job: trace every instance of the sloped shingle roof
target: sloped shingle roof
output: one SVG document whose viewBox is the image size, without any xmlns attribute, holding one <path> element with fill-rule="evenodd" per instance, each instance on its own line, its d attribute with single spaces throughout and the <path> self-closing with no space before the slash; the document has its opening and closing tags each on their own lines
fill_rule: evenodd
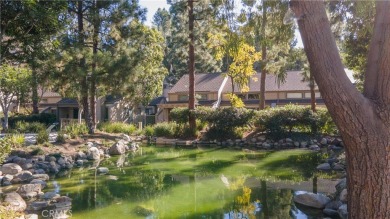
<svg viewBox="0 0 390 219">
<path fill-rule="evenodd" d="M 302 82 L 303 76 L 302 78 L 301 71 L 288 71 L 286 76 L 286 80 L 285 83 L 280 83 L 280 85 L 278 86 L 276 78 L 274 75 L 268 74 L 266 77 L 266 85 L 265 89 L 267 92 L 278 91 L 296 91 L 309 90 L 308 82 Z M 261 73 L 258 73 L 253 77 L 257 79 L 256 81 L 251 79 L 249 85 L 250 91 L 248 92 L 259 92 L 260 90 L 260 83 Z M 223 92 L 228 93 L 232 91 L 231 84 L 227 83 L 224 88 Z M 235 90 L 239 90 L 237 86 L 236 86 Z"/>
<path fill-rule="evenodd" d="M 224 77 L 219 73 L 210 73 L 208 74 L 195 74 L 195 91 L 202 92 L 218 92 L 219 89 L 222 84 Z M 189 86 L 189 76 L 190 75 L 186 74 L 175 84 L 169 92 L 169 93 L 173 93 L 188 92 Z"/>
</svg>

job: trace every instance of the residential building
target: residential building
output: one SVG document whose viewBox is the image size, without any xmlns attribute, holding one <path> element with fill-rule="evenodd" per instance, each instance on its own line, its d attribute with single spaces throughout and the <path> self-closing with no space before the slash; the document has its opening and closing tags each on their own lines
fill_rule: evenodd
<svg viewBox="0 0 390 219">
<path fill-rule="evenodd" d="M 303 82 L 302 71 L 287 71 L 284 83 L 278 83 L 276 76 L 269 74 L 266 76 L 265 99 L 266 106 L 273 107 L 289 104 L 310 105 L 311 100 L 310 94 L 310 90 L 308 82 Z M 216 108 L 230 106 L 228 94 L 232 92 L 232 86 L 229 78 L 220 73 L 211 73 L 207 74 L 195 74 L 195 90 L 197 102 L 196 105 L 201 106 L 206 106 Z M 159 107 L 162 111 L 159 115 L 158 121 L 169 121 L 169 113 L 171 109 L 178 107 L 187 107 L 188 103 L 189 75 L 184 75 L 172 88 L 168 93 L 168 101 L 159 105 Z M 241 92 L 239 86 L 235 86 L 235 94 L 239 96 L 243 101 L 246 107 L 252 109 L 258 109 L 259 105 L 260 84 L 261 72 L 254 75 L 248 84 L 249 88 L 248 92 Z M 315 94 L 317 106 L 325 106 L 317 85 L 315 86 Z M 348 76 L 353 83 L 352 71 L 346 70 Z"/>
</svg>

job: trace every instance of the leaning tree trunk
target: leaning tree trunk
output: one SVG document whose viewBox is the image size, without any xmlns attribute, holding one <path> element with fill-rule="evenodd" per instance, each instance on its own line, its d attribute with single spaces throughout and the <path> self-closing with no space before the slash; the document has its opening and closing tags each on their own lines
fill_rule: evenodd
<svg viewBox="0 0 390 219">
<path fill-rule="evenodd" d="M 194 46 L 195 42 L 194 35 L 194 19 L 195 21 L 193 5 L 194 1 L 195 0 L 188 0 L 189 10 L 189 40 L 190 38 L 189 47 L 189 59 L 188 63 L 189 77 L 189 103 L 188 107 L 190 111 L 189 116 L 189 122 L 190 130 L 194 132 L 195 134 L 196 124 L 195 116 L 192 112 L 195 108 L 195 85 L 194 81 L 195 75 L 195 51 Z"/>
<path fill-rule="evenodd" d="M 343 138 L 345 145 L 347 164 L 348 206 L 349 213 L 348 218 L 359 219 L 375 218 L 380 219 L 390 218 L 390 109 L 390 37 L 390 13 L 390 2 L 386 1 L 377 2 L 377 11 L 373 36 L 368 57 L 368 66 L 366 76 L 365 91 L 363 96 L 351 83 L 345 73 L 338 49 L 331 31 L 325 8 L 324 1 L 306 1 L 292 0 L 291 7 L 295 14 L 297 19 L 305 50 L 316 81 L 326 105 L 331 115 L 339 129 Z"/>
</svg>

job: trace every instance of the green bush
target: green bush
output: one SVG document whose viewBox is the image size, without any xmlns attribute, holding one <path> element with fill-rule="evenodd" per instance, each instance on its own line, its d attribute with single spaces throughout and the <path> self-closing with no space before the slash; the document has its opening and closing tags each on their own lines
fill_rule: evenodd
<svg viewBox="0 0 390 219">
<path fill-rule="evenodd" d="M 9 118 L 9 127 L 12 129 L 14 129 L 18 121 L 23 121 L 29 123 L 31 123 L 36 122 L 45 124 L 45 126 L 51 125 L 52 123 L 56 122 L 56 116 L 55 114 L 47 113 L 40 113 L 42 114 L 24 115 L 18 115 L 10 117 Z"/>
<path fill-rule="evenodd" d="M 11 151 L 12 145 L 10 141 L 9 142 L 9 138 L 5 137 L 6 138 L 0 138 L 0 163 L 4 163 L 3 162 L 8 155 Z"/>
<path fill-rule="evenodd" d="M 146 126 L 143 131 L 145 136 L 154 136 L 154 127 L 152 126 Z"/>
<path fill-rule="evenodd" d="M 38 133 L 38 132 L 46 130 L 46 125 L 42 123 L 37 122 L 33 122 L 17 121 L 15 125 L 15 128 L 18 132 L 23 133 Z"/>
<path fill-rule="evenodd" d="M 10 134 L 5 137 L 5 138 L 8 143 L 13 148 L 17 148 L 23 146 L 25 143 L 25 138 L 24 134 Z"/>
<path fill-rule="evenodd" d="M 105 122 L 103 123 L 99 123 L 98 128 L 100 130 L 109 133 L 122 133 L 130 135 L 134 133 L 137 129 L 137 127 L 135 125 L 126 123 L 118 122 Z"/>
<path fill-rule="evenodd" d="M 64 134 L 61 130 L 60 133 L 59 131 L 56 139 L 56 143 L 65 143 L 66 141 Z"/>
<path fill-rule="evenodd" d="M 239 133 L 239 129 L 252 124 L 251 122 L 255 116 L 255 112 L 253 110 L 249 110 L 244 108 L 239 108 L 229 107 L 227 108 L 220 108 L 214 111 L 206 118 L 210 126 L 209 130 L 206 134 L 207 138 L 213 140 L 220 140 L 236 138 L 240 137 L 244 133 Z"/>
<path fill-rule="evenodd" d="M 327 110 L 325 109 L 317 109 L 317 113 L 313 113 L 309 107 L 289 104 L 283 107 L 270 108 L 257 113 L 257 124 L 260 130 L 267 131 L 271 137 L 276 138 L 280 138 L 285 136 L 289 133 L 293 132 L 299 132 L 310 133 L 313 135 L 322 133 L 323 134 L 330 134 L 336 130 L 337 130 Z"/>
<path fill-rule="evenodd" d="M 180 107 L 179 108 L 175 108 L 171 110 L 169 114 L 170 114 L 170 119 L 174 122 L 178 123 L 179 124 L 184 124 L 188 122 L 189 118 L 190 110 L 188 108 Z"/>
<path fill-rule="evenodd" d="M 45 153 L 43 149 L 40 148 L 42 147 L 37 146 L 31 149 L 33 150 L 30 152 L 30 155 L 34 156 L 37 155 L 44 155 Z"/>
<path fill-rule="evenodd" d="M 176 136 L 176 131 L 178 126 L 176 123 L 172 122 L 162 122 L 164 123 L 159 123 L 154 126 L 154 135 L 157 137 L 163 137 L 172 138 Z"/>
<path fill-rule="evenodd" d="M 37 144 L 43 144 L 49 141 L 49 134 L 45 131 L 41 131 L 39 132 L 38 133 L 37 138 L 36 140 Z"/>
<path fill-rule="evenodd" d="M 70 136 L 70 138 L 75 138 L 81 135 L 84 135 L 88 133 L 88 129 L 86 125 L 84 124 L 73 123 L 66 126 L 63 131 L 66 134 Z"/>
</svg>

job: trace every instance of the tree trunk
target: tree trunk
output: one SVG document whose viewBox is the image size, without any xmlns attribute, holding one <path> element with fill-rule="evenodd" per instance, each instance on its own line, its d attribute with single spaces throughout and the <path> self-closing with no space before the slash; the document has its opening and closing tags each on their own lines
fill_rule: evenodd
<svg viewBox="0 0 390 219">
<path fill-rule="evenodd" d="M 3 131 L 7 131 L 8 129 L 8 117 L 9 117 L 8 113 L 8 109 L 3 109 L 4 119 L 4 121 L 2 125 L 3 129 Z"/>
<path fill-rule="evenodd" d="M 81 75 L 81 103 L 83 106 L 84 118 L 87 126 L 89 130 L 89 133 L 92 133 L 92 128 L 89 110 L 88 93 L 89 93 L 88 84 L 88 75 L 86 71 L 86 62 L 85 57 L 81 57 L 79 65 L 80 69 L 86 74 Z M 78 9 L 77 13 L 78 17 L 78 33 L 79 47 L 82 48 L 84 47 L 84 35 L 83 14 L 83 1 L 78 1 Z"/>
<path fill-rule="evenodd" d="M 315 88 L 315 83 L 313 75 L 311 71 L 310 72 L 309 81 L 311 101 L 311 110 L 314 112 L 316 112 L 316 105 Z"/>
<path fill-rule="evenodd" d="M 325 103 L 330 113 L 342 135 L 345 145 L 347 165 L 348 207 L 348 218 L 358 219 L 375 218 L 381 219 L 390 218 L 390 128 L 388 102 L 390 94 L 388 85 L 390 77 L 390 40 L 388 36 L 390 29 L 390 3 L 386 1 L 378 1 L 373 38 L 383 45 L 378 47 L 374 44 L 370 49 L 380 51 L 380 56 L 372 55 L 377 65 L 374 72 L 365 72 L 370 75 L 370 81 L 364 84 L 370 86 L 375 85 L 367 90 L 365 96 L 358 92 L 346 75 L 330 26 L 323 1 L 303 1 L 293 0 L 290 5 L 298 20 L 298 24 L 304 46 L 313 74 Z M 373 63 L 368 63 L 371 68 Z M 368 60 L 370 61 L 370 54 Z"/>
<path fill-rule="evenodd" d="M 195 42 L 194 37 L 194 23 L 193 4 L 194 0 L 190 0 L 188 1 L 189 9 L 189 40 L 190 38 L 189 47 L 189 59 L 188 63 L 189 77 L 189 104 L 188 106 L 190 111 L 189 116 L 189 123 L 191 131 L 195 133 L 196 125 L 195 115 L 191 112 L 195 109 L 195 85 L 194 81 L 195 75 L 195 51 L 194 46 Z"/>
<path fill-rule="evenodd" d="M 96 128 L 96 73 L 97 61 L 98 37 L 98 33 L 100 26 L 99 15 L 99 11 L 96 4 L 97 4 L 96 0 L 94 2 L 94 18 L 93 23 L 94 21 L 93 28 L 93 52 L 92 69 L 92 73 L 90 85 L 90 98 L 91 118 L 91 126 L 92 128 L 91 133 L 95 133 L 94 132 Z"/>
<path fill-rule="evenodd" d="M 266 69 L 267 51 L 265 39 L 265 31 L 266 27 L 267 19 L 266 5 L 265 0 L 263 0 L 262 19 L 261 33 L 262 37 L 261 47 L 262 51 L 261 73 L 260 86 L 259 108 L 261 110 L 265 108 L 265 92 L 266 74 L 267 74 Z"/>
<path fill-rule="evenodd" d="M 32 70 L 32 85 L 31 83 L 32 89 L 32 105 L 33 109 L 32 114 L 39 114 L 39 110 L 38 106 L 39 102 L 38 90 L 38 86 L 36 70 L 33 67 Z"/>
<path fill-rule="evenodd" d="M 38 90 L 37 72 L 36 72 L 35 68 L 32 68 L 31 74 L 32 78 L 31 88 L 32 90 L 32 98 L 33 110 L 32 114 L 39 114 L 38 103 L 39 103 Z"/>
</svg>

